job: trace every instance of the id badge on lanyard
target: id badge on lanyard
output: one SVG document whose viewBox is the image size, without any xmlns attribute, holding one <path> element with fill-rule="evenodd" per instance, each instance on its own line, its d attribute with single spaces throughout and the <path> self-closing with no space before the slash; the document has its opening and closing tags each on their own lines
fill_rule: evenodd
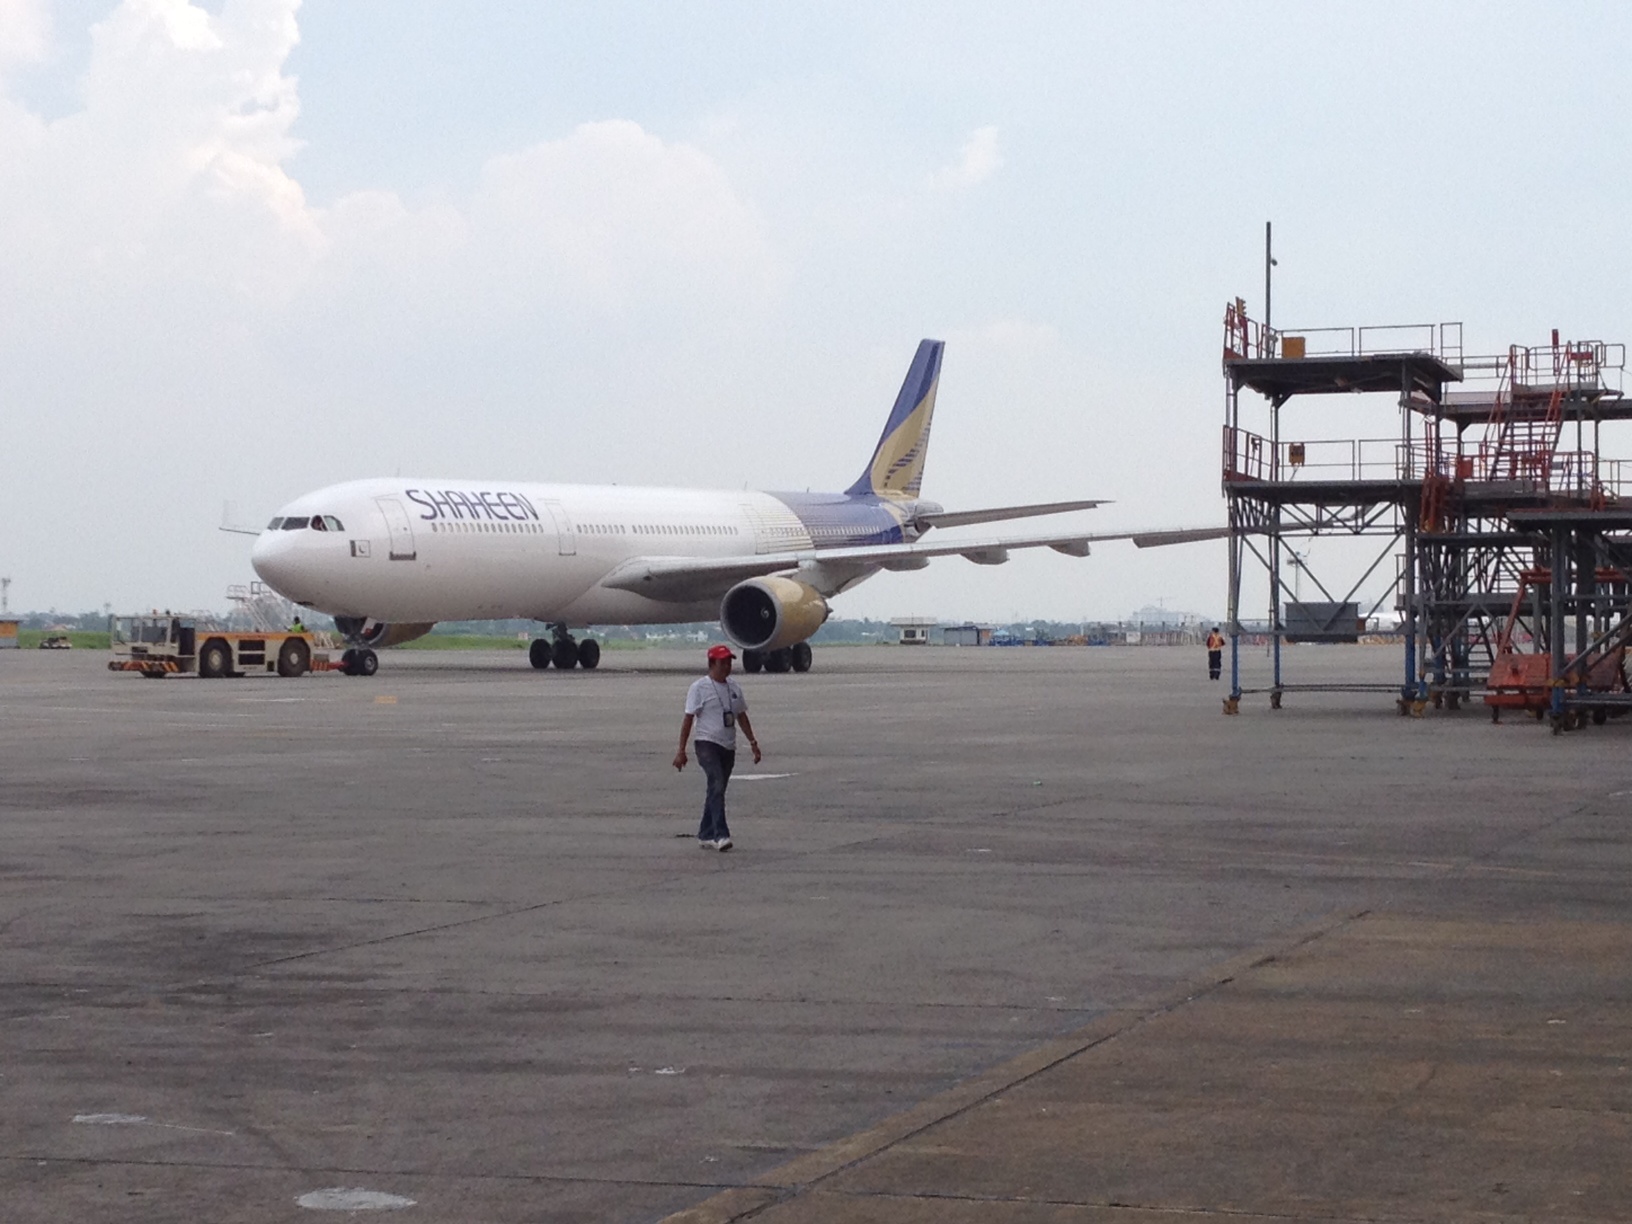
<svg viewBox="0 0 1632 1224">
<path fill-rule="evenodd" d="M 732 706 L 730 691 L 728 684 L 725 688 L 724 696 L 721 700 L 722 710 L 722 720 L 724 728 L 733 730 L 735 723 L 735 716 Z M 716 692 L 717 698 L 719 687 L 716 683 Z"/>
</svg>

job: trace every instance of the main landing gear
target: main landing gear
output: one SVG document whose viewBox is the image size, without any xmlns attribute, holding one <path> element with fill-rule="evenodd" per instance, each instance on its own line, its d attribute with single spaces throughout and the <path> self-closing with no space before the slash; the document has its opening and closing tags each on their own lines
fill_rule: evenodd
<svg viewBox="0 0 1632 1224">
<path fill-rule="evenodd" d="M 799 642 L 792 646 L 770 651 L 751 650 L 745 649 L 742 653 L 742 662 L 745 672 L 756 674 L 763 670 L 768 673 L 809 672 L 813 662 L 813 651 L 808 642 Z"/>
<path fill-rule="evenodd" d="M 529 647 L 529 660 L 533 668 L 543 670 L 552 664 L 559 670 L 569 670 L 575 667 L 591 670 L 597 667 L 601 656 L 601 649 L 598 642 L 587 638 L 580 642 L 573 638 L 565 624 L 556 624 L 552 629 L 552 639 L 535 639 Z"/>
</svg>

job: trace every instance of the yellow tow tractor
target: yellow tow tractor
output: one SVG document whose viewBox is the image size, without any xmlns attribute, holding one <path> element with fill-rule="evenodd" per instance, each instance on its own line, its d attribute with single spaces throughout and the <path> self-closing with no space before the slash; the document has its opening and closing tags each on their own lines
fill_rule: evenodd
<svg viewBox="0 0 1632 1224">
<path fill-rule="evenodd" d="M 156 678 L 178 674 L 195 674 L 203 678 L 221 678 L 263 672 L 291 678 L 312 671 L 341 671 L 350 675 L 373 675 L 379 665 L 372 651 L 349 649 L 338 663 L 331 663 L 326 636 L 304 631 L 228 630 L 207 617 L 155 613 L 146 615 L 110 617 L 110 640 L 114 657 L 109 663 L 110 670 L 134 672 Z"/>
</svg>

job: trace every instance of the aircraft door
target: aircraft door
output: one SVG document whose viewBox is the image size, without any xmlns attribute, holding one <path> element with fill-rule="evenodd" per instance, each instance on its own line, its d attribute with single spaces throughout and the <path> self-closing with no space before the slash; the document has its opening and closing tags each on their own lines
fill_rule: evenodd
<svg viewBox="0 0 1632 1224">
<path fill-rule="evenodd" d="M 416 544 L 411 522 L 401 502 L 395 498 L 381 497 L 375 499 L 387 523 L 390 537 L 389 557 L 393 560 L 414 560 L 417 555 Z"/>
<path fill-rule="evenodd" d="M 545 504 L 554 522 L 558 538 L 558 554 L 562 556 L 576 556 L 576 540 L 575 529 L 570 515 L 562 503 L 548 500 Z"/>
</svg>

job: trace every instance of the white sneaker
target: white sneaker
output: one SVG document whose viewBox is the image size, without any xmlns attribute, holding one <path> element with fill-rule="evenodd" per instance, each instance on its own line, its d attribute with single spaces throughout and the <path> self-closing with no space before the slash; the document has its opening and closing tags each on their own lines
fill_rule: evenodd
<svg viewBox="0 0 1632 1224">
<path fill-rule="evenodd" d="M 716 850 L 720 847 L 718 840 L 706 839 L 699 839 L 698 844 L 699 848 L 709 850 Z"/>
<path fill-rule="evenodd" d="M 713 845 L 715 849 L 721 852 L 725 852 L 731 850 L 733 846 L 731 839 L 725 838 L 714 842 Z"/>
</svg>

